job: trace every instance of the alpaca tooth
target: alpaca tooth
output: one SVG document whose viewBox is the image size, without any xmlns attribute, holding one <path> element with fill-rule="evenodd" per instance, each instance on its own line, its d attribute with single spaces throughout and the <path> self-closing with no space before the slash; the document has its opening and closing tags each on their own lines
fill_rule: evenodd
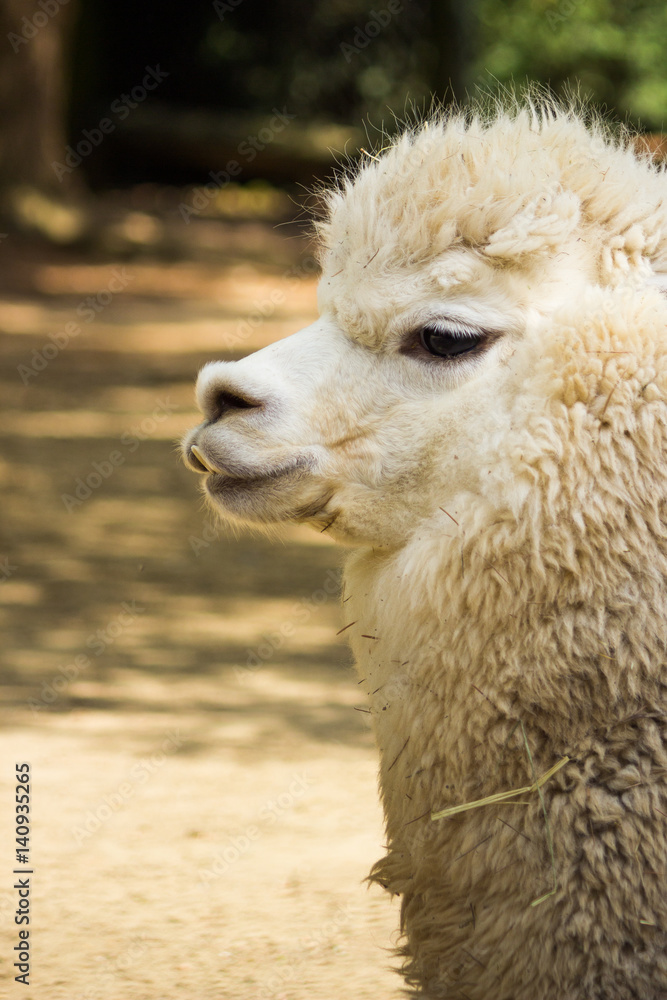
<svg viewBox="0 0 667 1000">
<path fill-rule="evenodd" d="M 204 467 L 209 473 L 218 473 L 218 470 L 206 458 L 201 450 L 195 445 L 191 445 L 190 450 L 195 457 Z"/>
</svg>

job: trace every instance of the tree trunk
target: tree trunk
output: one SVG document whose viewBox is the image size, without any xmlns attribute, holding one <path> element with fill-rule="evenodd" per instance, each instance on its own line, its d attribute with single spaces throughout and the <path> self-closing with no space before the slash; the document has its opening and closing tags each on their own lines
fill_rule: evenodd
<svg viewBox="0 0 667 1000">
<path fill-rule="evenodd" d="M 35 6 L 26 6 L 23 0 L 0 0 L 0 208 L 5 218 L 44 229 L 36 215 L 49 215 L 48 206 L 60 205 L 85 188 L 82 179 L 73 171 L 58 178 L 53 163 L 62 162 L 66 154 L 66 51 L 75 15 L 76 0 L 42 0 Z"/>
</svg>

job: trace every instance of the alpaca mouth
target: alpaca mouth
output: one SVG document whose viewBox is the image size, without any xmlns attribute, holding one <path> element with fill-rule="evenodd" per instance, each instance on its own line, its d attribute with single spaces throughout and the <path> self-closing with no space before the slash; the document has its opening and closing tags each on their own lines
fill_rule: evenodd
<svg viewBox="0 0 667 1000">
<path fill-rule="evenodd" d="M 202 444 L 184 443 L 183 456 L 187 467 L 202 475 L 204 490 L 209 499 L 226 516 L 243 523 L 274 523 L 285 519 L 300 522 L 317 518 L 326 506 L 332 492 L 313 478 L 315 456 L 301 452 L 297 455 L 283 456 L 272 464 L 257 463 L 254 467 L 238 461 L 235 456 L 230 455 L 223 460 L 218 456 L 212 457 Z"/>
<path fill-rule="evenodd" d="M 249 524 L 273 524 L 288 521 L 299 523 L 321 520 L 331 495 L 330 490 L 323 490 L 322 485 L 312 478 L 311 462 L 306 458 L 300 457 L 267 471 L 256 471 L 248 475 L 230 475 L 222 473 L 210 473 L 206 476 L 204 484 L 207 497 L 224 515 L 234 521 Z"/>
<path fill-rule="evenodd" d="M 207 466 L 208 473 L 205 483 L 206 492 L 213 498 L 223 499 L 231 494 L 261 489 L 267 487 L 274 490 L 279 487 L 291 485 L 300 480 L 310 464 L 308 460 L 300 457 L 267 470 L 224 471 L 210 467 L 210 462 Z"/>
<path fill-rule="evenodd" d="M 212 495 L 221 494 L 233 490 L 248 490 L 271 484 L 299 473 L 304 467 L 303 463 L 295 463 L 289 466 L 285 466 L 265 472 L 248 475 L 243 475 L 215 472 L 210 472 L 205 483 L 206 491 Z"/>
<path fill-rule="evenodd" d="M 233 461 L 223 463 L 214 461 L 197 444 L 191 444 L 184 451 L 184 455 L 187 466 L 193 471 L 208 477 L 206 481 L 207 489 L 216 489 L 221 485 L 227 484 L 249 485 L 279 478 L 286 474 L 307 467 L 310 463 L 307 458 L 299 456 L 267 469 L 250 467 Z"/>
</svg>

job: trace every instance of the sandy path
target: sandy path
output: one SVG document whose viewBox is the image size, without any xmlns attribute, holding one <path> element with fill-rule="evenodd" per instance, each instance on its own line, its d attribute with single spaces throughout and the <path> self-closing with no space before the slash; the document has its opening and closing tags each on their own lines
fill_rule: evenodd
<svg viewBox="0 0 667 1000">
<path fill-rule="evenodd" d="M 358 694 L 347 651 L 335 633 L 342 623 L 334 588 L 340 556 L 326 541 L 303 530 L 291 531 L 282 545 L 221 534 L 201 507 L 193 478 L 175 459 L 173 442 L 193 421 L 192 380 L 199 365 L 237 335 L 246 303 L 263 303 L 277 287 L 284 293 L 279 306 L 242 342 L 245 351 L 303 325 L 314 312 L 314 283 L 284 277 L 290 260 L 221 265 L 73 260 L 64 253 L 31 265 L 3 244 L 6 268 L 23 264 L 14 291 L 0 298 L 2 490 L 0 613 L 3 637 L 0 683 L 5 705 L 0 777 L 0 842 L 5 845 L 0 902 L 0 996 L 39 1000 L 307 1000 L 390 1000 L 400 994 L 398 977 L 388 971 L 398 918 L 396 905 L 362 880 L 381 851 L 382 833 L 376 789 L 376 756 L 363 714 L 354 710 Z M 30 986 L 14 983 L 12 949 L 17 940 L 11 870 L 14 761 L 32 762 L 32 901 Z M 126 289 L 36 376 L 23 385 L 17 369 L 42 349 L 50 332 L 72 319 L 84 298 L 104 288 L 118 265 L 133 276 Z M 80 504 L 68 507 L 63 499 L 115 452 L 123 459 Z"/>
<path fill-rule="evenodd" d="M 196 997 L 201 998 L 373 998 L 396 995 L 395 979 L 385 969 L 396 912 L 377 889 L 367 890 L 360 884 L 377 852 L 381 827 L 373 790 L 375 763 L 371 748 L 330 746 L 276 731 L 259 747 L 247 737 L 251 728 L 262 729 L 262 718 L 246 718 L 244 724 L 209 722 L 203 739 L 201 717 L 195 712 L 134 713 L 129 717 L 75 711 L 50 718 L 35 732 L 30 725 L 14 727 L 2 737 L 2 760 L 27 759 L 32 763 L 35 831 L 33 840 L 34 890 L 31 931 L 34 954 L 30 987 L 9 983 L 7 994 L 33 1000 Z M 11 890 L 2 894 L 3 956 L 8 956 L 15 941 L 5 915 L 16 906 Z M 303 695 L 315 702 L 333 697 L 330 686 L 304 683 Z M 266 677 L 272 690 L 280 690 L 280 678 Z M 5 782 L 0 794 L 6 802 L 12 789 Z M 4 823 L 3 842 L 11 844 L 11 832 Z"/>
</svg>

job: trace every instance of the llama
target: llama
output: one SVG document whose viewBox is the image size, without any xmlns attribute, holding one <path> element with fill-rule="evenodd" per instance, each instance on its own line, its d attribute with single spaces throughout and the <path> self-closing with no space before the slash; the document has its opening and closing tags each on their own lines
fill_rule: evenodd
<svg viewBox="0 0 667 1000">
<path fill-rule="evenodd" d="M 403 974 L 413 996 L 475 1000 L 662 1000 L 667 996 L 667 672 L 667 302 L 667 182 L 630 141 L 570 109 L 529 103 L 512 109 L 443 116 L 401 135 L 328 194 L 328 216 L 321 225 L 320 317 L 313 325 L 238 362 L 208 364 L 199 375 L 196 396 L 205 420 L 183 442 L 186 463 L 205 476 L 205 493 L 224 519 L 255 527 L 304 522 L 352 547 L 345 569 L 345 622 L 378 742 L 387 849 L 369 877 L 401 898 Z"/>
</svg>

